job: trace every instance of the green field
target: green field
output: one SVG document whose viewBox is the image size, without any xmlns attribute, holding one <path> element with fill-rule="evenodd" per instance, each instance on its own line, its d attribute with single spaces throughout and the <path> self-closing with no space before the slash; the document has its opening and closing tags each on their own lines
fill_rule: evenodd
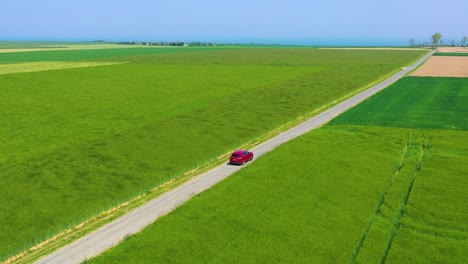
<svg viewBox="0 0 468 264">
<path fill-rule="evenodd" d="M 242 145 L 252 142 L 296 118 L 307 114 L 341 97 L 349 95 L 371 83 L 398 70 L 424 54 L 420 51 L 322 51 L 310 48 L 249 48 L 225 49 L 193 48 L 190 52 L 174 49 L 163 54 L 147 54 L 147 49 L 129 49 L 27 52 L 6 54 L 11 61 L 80 61 L 102 58 L 98 61 L 126 61 L 130 63 L 116 65 L 0 75 L 0 168 L 2 172 L 1 193 L 0 242 L 0 260 L 106 209 L 119 204 L 198 166 L 208 163 Z"/>
<path fill-rule="evenodd" d="M 458 52 L 460 53 L 452 52 L 438 52 L 433 54 L 435 56 L 468 56 L 468 52 Z"/>
<path fill-rule="evenodd" d="M 468 130 L 468 78 L 407 77 L 400 81 L 398 86 L 383 91 L 364 103 L 333 120 L 330 124 L 343 124 L 372 125 L 398 127 L 423 128 L 436 128 L 447 129 Z"/>
<path fill-rule="evenodd" d="M 129 48 L 96 49 L 61 50 L 54 50 L 23 52 L 0 53 L 0 64 L 5 63 L 33 62 L 44 61 L 89 61 L 91 60 L 113 58 L 124 56 L 144 55 L 151 54 L 157 54 L 164 53 L 197 51 L 203 49 L 208 49 L 206 48 L 188 48 L 184 47 L 170 48 L 150 48 L 133 47 Z"/>
<path fill-rule="evenodd" d="M 459 78 L 406 77 L 393 87 L 382 92 L 332 121 L 330 125 L 353 125 L 403 127 L 411 129 L 408 133 L 418 133 L 420 138 L 408 140 L 408 159 L 404 160 L 403 164 L 407 162 L 415 164 L 410 172 L 409 184 L 398 191 L 398 184 L 391 188 L 369 227 L 367 236 L 363 241 L 361 249 L 355 256 L 355 261 L 362 262 L 381 256 L 382 260 L 392 263 L 426 263 L 430 262 L 447 263 L 462 263 L 467 257 L 468 235 L 467 206 L 465 202 L 468 197 L 466 191 L 468 184 L 466 179 L 468 168 L 468 107 L 465 102 L 468 95 L 468 78 Z M 403 193 L 404 201 L 391 219 L 391 213 L 386 206 L 395 194 Z M 392 227 L 386 246 L 377 246 L 383 235 L 389 235 L 381 230 L 390 223 Z"/>
<path fill-rule="evenodd" d="M 404 145 L 404 134 L 395 137 L 393 131 L 384 131 L 380 129 L 358 130 L 327 128 L 315 131 L 285 144 L 257 160 L 256 162 L 186 203 L 151 226 L 90 263 L 227 263 L 324 263 L 343 263 L 348 261 L 364 227 L 391 173 L 395 168 Z M 372 163 L 362 162 L 362 156 L 372 159 Z M 327 158 L 323 158 L 325 151 Z M 348 148 L 350 142 L 354 143 Z"/>
<path fill-rule="evenodd" d="M 466 95 L 468 80 L 442 78 L 436 81 L 432 78 L 419 78 L 407 77 L 338 118 L 335 122 L 289 142 L 260 158 L 256 162 L 191 200 L 138 234 L 88 263 L 255 263 L 260 262 L 307 263 L 463 263 L 467 259 L 468 235 L 468 192 L 468 133 L 465 119 L 455 118 L 443 122 L 437 117 L 429 128 L 420 128 L 427 116 L 433 113 L 432 108 L 424 107 L 428 102 L 459 101 Z M 408 86 L 408 82 L 424 84 L 427 91 L 410 105 L 405 105 L 406 100 L 402 95 L 396 102 L 392 92 Z M 360 119 L 361 113 L 370 110 L 379 118 L 399 117 L 402 127 L 383 125 L 378 118 Z M 414 117 L 406 119 L 401 116 L 401 108 L 411 111 L 415 109 L 427 109 L 419 115 L 420 122 Z M 463 104 L 455 104 L 446 114 L 457 115 L 466 108 Z M 419 92 L 416 85 L 405 95 L 410 97 Z M 439 92 L 439 81 L 447 84 L 445 92 Z M 400 105 L 390 109 L 387 105 Z M 450 84 L 456 81 L 460 86 Z"/>
</svg>

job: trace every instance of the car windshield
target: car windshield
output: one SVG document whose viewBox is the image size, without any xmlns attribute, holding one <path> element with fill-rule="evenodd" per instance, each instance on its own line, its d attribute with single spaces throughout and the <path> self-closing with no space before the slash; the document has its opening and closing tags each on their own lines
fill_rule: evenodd
<svg viewBox="0 0 468 264">
<path fill-rule="evenodd" d="M 239 157 L 242 155 L 235 153 L 231 155 L 233 156 L 231 157 Z"/>
</svg>

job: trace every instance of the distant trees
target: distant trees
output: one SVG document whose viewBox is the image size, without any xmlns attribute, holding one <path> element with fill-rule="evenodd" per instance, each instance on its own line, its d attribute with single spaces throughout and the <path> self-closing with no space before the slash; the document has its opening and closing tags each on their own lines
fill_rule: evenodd
<svg viewBox="0 0 468 264">
<path fill-rule="evenodd" d="M 457 45 L 457 41 L 453 40 L 453 39 L 446 43 L 444 39 L 442 39 L 443 35 L 440 33 L 436 32 L 431 36 L 432 48 L 435 49 L 439 47 L 439 46 L 452 47 L 457 47 L 457 46 L 465 48 L 468 41 L 468 37 L 467 36 L 463 36 L 460 41 Z M 427 46 L 427 42 L 423 42 L 422 46 Z M 410 42 L 413 47 L 413 43 L 412 40 L 414 39 L 410 39 Z"/>
<path fill-rule="evenodd" d="M 161 41 L 155 42 L 144 42 L 126 41 L 123 41 L 119 42 L 115 42 L 114 44 L 134 45 L 155 46 L 184 46 L 185 44 L 185 43 L 180 41 L 166 42 Z"/>
<path fill-rule="evenodd" d="M 414 47 L 415 45 L 415 39 L 411 38 L 409 41 L 410 43 L 410 47 Z"/>
<path fill-rule="evenodd" d="M 467 36 L 463 36 L 460 43 L 463 48 L 465 48 L 466 43 L 468 39 L 468 37 Z"/>
<path fill-rule="evenodd" d="M 188 44 L 190 45 L 188 46 L 213 46 L 216 45 L 210 42 L 192 42 Z"/>
<path fill-rule="evenodd" d="M 184 46 L 185 43 L 180 41 L 176 41 L 178 42 L 169 42 L 169 46 Z"/>
<path fill-rule="evenodd" d="M 431 36 L 432 46 L 433 49 L 436 49 L 438 46 L 439 45 L 439 41 L 441 41 L 443 35 L 440 33 L 437 32 Z"/>
</svg>

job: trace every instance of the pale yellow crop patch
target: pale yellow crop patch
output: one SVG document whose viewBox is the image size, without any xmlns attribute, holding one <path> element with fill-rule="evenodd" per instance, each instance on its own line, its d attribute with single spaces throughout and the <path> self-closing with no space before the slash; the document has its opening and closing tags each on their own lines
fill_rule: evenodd
<svg viewBox="0 0 468 264">
<path fill-rule="evenodd" d="M 28 72 L 47 71 L 54 70 L 66 69 L 88 67 L 103 66 L 107 65 L 122 64 L 126 62 L 74 62 L 52 61 L 48 61 L 46 62 L 32 62 L 20 63 L 4 64 L 0 64 L 0 74 L 24 73 Z"/>
<path fill-rule="evenodd" d="M 47 51 L 53 51 L 62 50 L 60 51 L 69 50 L 79 50 L 102 49 L 108 49 L 131 48 L 179 48 L 172 46 L 157 46 L 135 45 L 113 44 L 70 44 L 66 45 L 43 45 L 43 47 L 33 48 L 29 48 L 7 49 L 0 49 L 0 53 L 11 53 L 24 52 Z"/>
</svg>

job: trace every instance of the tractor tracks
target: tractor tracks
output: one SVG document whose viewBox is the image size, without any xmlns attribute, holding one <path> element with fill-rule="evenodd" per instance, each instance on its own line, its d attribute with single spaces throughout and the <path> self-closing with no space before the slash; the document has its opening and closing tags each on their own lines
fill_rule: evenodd
<svg viewBox="0 0 468 264">
<path fill-rule="evenodd" d="M 357 263 L 361 259 L 373 259 L 377 262 L 381 263 L 385 263 L 386 259 L 401 226 L 402 220 L 405 215 L 406 209 L 414 184 L 426 158 L 428 157 L 431 144 L 430 138 L 427 138 L 422 131 L 419 135 L 414 132 L 409 132 L 402 150 L 402 154 L 396 166 L 395 171 L 391 174 L 383 191 L 380 196 L 373 213 L 369 219 L 353 252 L 349 263 Z"/>
</svg>

